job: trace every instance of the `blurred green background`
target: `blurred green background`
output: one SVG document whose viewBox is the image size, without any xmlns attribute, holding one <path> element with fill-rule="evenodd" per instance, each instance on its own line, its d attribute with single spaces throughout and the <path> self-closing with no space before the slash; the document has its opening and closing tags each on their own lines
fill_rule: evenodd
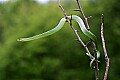
<svg viewBox="0 0 120 80">
<path fill-rule="evenodd" d="M 89 66 L 89 62 L 90 62 L 89 58 L 85 55 L 85 51 L 82 45 L 78 43 L 75 39 L 76 39 L 76 37 L 69 25 L 66 23 L 64 26 L 64 28 L 55 34 L 51 36 L 33 41 L 29 42 L 17 42 L 16 40 L 21 37 L 27 37 L 35 35 L 51 29 L 55 27 L 63 16 L 63 14 L 60 8 L 59 7 L 57 2 L 52 1 L 47 4 L 42 4 L 35 2 L 37 1 L 29 0 L 18 0 L 12 2 L 0 3 L 0 80 L 94 80 L 94 70 L 90 69 Z M 91 28 L 91 30 L 98 38 L 99 42 L 99 46 L 101 50 L 101 55 L 99 67 L 100 69 L 100 80 L 104 79 L 103 78 L 104 73 L 105 69 L 105 65 L 103 51 L 101 45 L 100 33 L 101 19 L 101 14 L 103 13 L 105 17 L 105 35 L 106 43 L 108 54 L 110 58 L 110 68 L 108 78 L 108 80 L 120 80 L 120 25 L 120 0 L 81 0 L 81 4 L 83 9 L 86 16 L 93 16 L 92 18 L 88 20 Z M 68 1 L 64 0 L 62 3 L 68 15 L 73 14 L 75 14 L 80 16 L 82 15 L 78 12 L 74 12 L 73 9 L 77 9 L 78 8 L 75 0 L 72 0 Z M 88 39 L 87 37 L 84 37 L 80 30 L 79 33 L 84 42 L 87 43 Z M 78 29 L 79 29 L 77 24 L 74 21 L 73 24 L 77 30 Z"/>
</svg>

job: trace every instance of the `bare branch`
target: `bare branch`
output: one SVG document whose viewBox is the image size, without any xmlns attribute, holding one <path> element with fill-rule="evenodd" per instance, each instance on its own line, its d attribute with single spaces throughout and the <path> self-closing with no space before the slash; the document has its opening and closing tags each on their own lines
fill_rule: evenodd
<svg viewBox="0 0 120 80">
<path fill-rule="evenodd" d="M 101 21 L 102 19 L 101 30 L 101 36 L 103 49 L 105 58 L 108 57 L 105 45 L 104 32 L 104 15 L 102 13 Z"/>
<path fill-rule="evenodd" d="M 104 75 L 104 79 L 102 80 L 107 80 L 108 72 L 109 68 L 110 60 L 108 56 L 105 44 L 104 33 L 104 15 L 102 13 L 101 20 L 102 21 L 101 28 L 101 36 L 103 49 L 105 58 L 106 66 L 105 74 Z"/>
<path fill-rule="evenodd" d="M 95 43 L 92 41 L 92 43 L 94 47 L 94 49 L 92 50 L 94 50 L 95 62 L 95 74 L 96 80 L 99 80 L 99 70 L 98 63 L 97 52 Z"/>
<path fill-rule="evenodd" d="M 96 48 L 96 44 L 90 39 L 94 47 L 94 51 L 95 61 L 95 74 L 96 80 L 99 80 L 99 75 L 98 62 Z M 87 19 L 82 9 L 80 2 L 77 0 L 76 0 L 78 5 L 79 10 L 78 9 L 74 11 L 79 11 L 80 12 L 84 20 L 85 25 L 87 28 L 89 32 L 90 30 L 90 28 L 88 22 L 88 20 L 89 16 Z M 90 16 L 90 18 L 91 18 L 91 17 Z"/>
<path fill-rule="evenodd" d="M 68 19 L 67 16 L 66 12 L 65 11 L 60 2 L 60 0 L 58 0 L 59 7 L 60 7 L 64 15 L 67 20 L 67 21 L 70 25 L 76 36 L 77 36 L 78 40 L 83 46 L 88 54 L 90 54 L 90 52 L 88 48 L 81 39 L 78 34 L 78 32 L 74 27 L 71 22 L 72 21 Z"/>
<path fill-rule="evenodd" d="M 79 1 L 77 0 L 76 0 L 78 5 L 79 10 L 77 11 L 81 11 L 80 12 L 83 17 L 85 23 L 85 27 L 86 26 L 89 31 L 90 29 L 90 28 L 88 24 L 88 22 L 86 16 L 85 16 L 81 6 Z"/>
<path fill-rule="evenodd" d="M 58 0 L 59 7 L 60 7 L 66 19 L 67 19 L 67 15 L 64 9 L 61 4 L 60 0 Z"/>
</svg>

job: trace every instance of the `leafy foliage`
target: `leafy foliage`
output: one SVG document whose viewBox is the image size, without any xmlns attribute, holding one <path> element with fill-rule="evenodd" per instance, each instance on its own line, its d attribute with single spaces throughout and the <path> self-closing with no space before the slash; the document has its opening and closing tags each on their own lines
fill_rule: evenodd
<svg viewBox="0 0 120 80">
<path fill-rule="evenodd" d="M 55 34 L 51 36 L 46 38 L 40 39 L 30 42 L 21 43 L 16 41 L 16 39 L 22 37 L 26 36 L 27 37 L 44 32 L 56 26 L 61 18 L 63 17 L 63 15 L 56 2 L 54 3 L 50 3 L 46 5 L 39 4 L 34 1 L 30 0 L 19 0 L 15 2 L 0 3 L 0 8 L 0 79 L 3 80 L 28 80 L 26 79 L 33 80 L 89 80 L 93 80 L 94 78 L 93 70 L 90 70 L 88 65 L 90 64 L 87 61 L 88 57 L 84 55 L 85 52 L 83 48 L 78 42 L 74 40 L 76 38 L 73 32 L 68 24 L 65 24 L 65 26 L 62 30 Z M 104 1 L 105 3 L 103 4 L 103 0 L 99 0 L 101 1 L 98 1 L 94 4 L 83 2 L 82 3 L 86 5 L 82 5 L 84 11 L 87 16 L 92 15 L 93 17 L 94 18 L 89 20 L 91 28 L 92 31 L 96 34 L 99 39 L 99 43 L 100 41 L 99 35 L 100 33 L 100 19 L 101 13 L 105 13 L 105 36 L 109 55 L 111 58 L 111 65 L 110 71 L 108 77 L 109 80 L 119 80 L 119 62 L 120 64 L 119 53 L 120 42 L 119 38 L 120 34 L 119 30 L 120 30 L 118 26 L 120 25 L 119 20 L 119 0 L 109 1 Z M 77 6 L 72 6 L 77 4 L 73 2 L 69 2 L 69 6 L 68 7 L 68 3 L 64 3 L 65 8 L 67 13 L 70 14 L 79 14 L 78 12 L 74 12 L 71 10 L 77 8 Z M 100 71 L 102 77 L 104 73 L 104 59 L 102 56 L 100 66 Z M 86 37 L 79 32 L 81 36 L 81 38 L 87 42 Z M 75 25 L 76 29 L 79 29 L 77 24 L 74 22 L 72 23 Z M 107 5 L 110 4 L 112 5 Z"/>
</svg>

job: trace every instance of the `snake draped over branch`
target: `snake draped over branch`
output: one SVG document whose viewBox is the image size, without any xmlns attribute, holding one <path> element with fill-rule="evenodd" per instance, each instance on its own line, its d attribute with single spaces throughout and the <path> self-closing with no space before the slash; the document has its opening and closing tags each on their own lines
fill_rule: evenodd
<svg viewBox="0 0 120 80">
<path fill-rule="evenodd" d="M 91 32 L 87 30 L 82 19 L 78 16 L 77 15 L 73 15 L 71 16 L 67 16 L 70 20 L 71 18 L 77 22 L 78 23 L 81 30 L 84 34 L 95 42 L 96 46 L 97 54 L 97 58 L 101 57 L 100 56 L 100 53 L 98 48 L 98 44 L 96 36 Z M 62 18 L 59 23 L 56 27 L 50 30 L 40 34 L 36 35 L 32 37 L 26 38 L 21 38 L 16 40 L 19 41 L 23 41 L 21 42 L 28 41 L 29 41 L 41 38 L 46 37 L 53 34 L 57 32 L 63 27 L 65 22 L 66 22 L 66 19 L 64 18 Z M 95 61 L 95 56 L 94 58 L 91 54 L 85 53 L 92 59 L 90 63 L 90 67 L 92 67 L 93 62 Z"/>
</svg>

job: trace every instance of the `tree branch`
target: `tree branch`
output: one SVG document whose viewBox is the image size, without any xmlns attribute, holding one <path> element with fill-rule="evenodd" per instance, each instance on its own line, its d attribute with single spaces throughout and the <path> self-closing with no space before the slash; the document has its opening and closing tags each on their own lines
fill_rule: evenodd
<svg viewBox="0 0 120 80">
<path fill-rule="evenodd" d="M 64 9 L 61 4 L 60 0 L 58 0 L 59 7 L 60 7 L 63 13 L 65 18 L 67 19 L 67 15 Z"/>
<path fill-rule="evenodd" d="M 94 51 L 95 63 L 95 74 L 96 80 L 99 80 L 99 71 L 98 62 L 96 49 L 96 45 L 90 38 L 90 40 L 92 43 L 94 47 Z M 81 6 L 80 1 L 76 0 L 78 5 L 79 10 L 78 10 L 81 14 L 84 20 L 85 25 L 88 30 L 89 32 L 90 30 L 90 28 L 88 22 L 88 17 L 87 19 L 83 11 Z"/>
<path fill-rule="evenodd" d="M 85 24 L 85 25 L 89 31 L 90 29 L 90 28 L 86 17 L 83 11 L 81 6 L 80 1 L 76 0 L 78 5 L 79 10 L 77 11 L 81 11 L 80 12 L 84 20 Z"/>
<path fill-rule="evenodd" d="M 92 50 L 94 50 L 95 62 L 95 74 L 96 80 L 99 80 L 99 70 L 98 63 L 97 52 L 95 43 L 92 41 L 92 43 L 94 47 L 94 49 Z"/>
<path fill-rule="evenodd" d="M 105 74 L 104 75 L 104 79 L 102 80 L 107 80 L 108 72 L 109 68 L 110 60 L 108 56 L 105 44 L 104 33 L 104 15 L 102 13 L 101 20 L 102 21 L 101 28 L 101 36 L 103 49 L 105 58 L 106 66 Z"/>
<path fill-rule="evenodd" d="M 60 7 L 67 21 L 70 25 L 76 36 L 77 36 L 78 42 L 80 42 L 85 49 L 88 54 L 90 54 L 90 52 L 88 48 L 81 39 L 78 34 L 78 32 L 74 27 L 72 24 L 71 19 L 70 21 L 67 17 L 67 15 L 65 11 L 60 2 L 60 0 L 58 0 L 59 7 Z"/>
</svg>

